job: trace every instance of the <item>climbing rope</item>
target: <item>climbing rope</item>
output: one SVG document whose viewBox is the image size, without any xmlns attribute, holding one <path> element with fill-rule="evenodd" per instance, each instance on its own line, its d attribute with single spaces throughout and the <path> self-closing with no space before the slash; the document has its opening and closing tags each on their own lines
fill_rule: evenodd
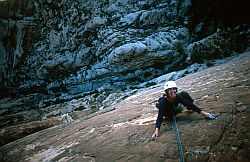
<svg viewBox="0 0 250 162">
<path fill-rule="evenodd" d="M 176 138 L 178 145 L 178 150 L 180 157 L 180 162 L 184 162 L 184 158 L 182 148 L 181 141 L 180 137 L 179 132 L 176 121 L 175 116 L 173 116 L 173 122 L 172 123 L 174 127 L 176 134 Z"/>
</svg>

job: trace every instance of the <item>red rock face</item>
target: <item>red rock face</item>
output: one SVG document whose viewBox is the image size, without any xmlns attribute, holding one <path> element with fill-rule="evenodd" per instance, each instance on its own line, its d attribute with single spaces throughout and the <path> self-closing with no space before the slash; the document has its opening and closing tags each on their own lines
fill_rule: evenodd
<svg viewBox="0 0 250 162">
<path fill-rule="evenodd" d="M 154 131 L 157 112 L 155 105 L 158 98 L 162 96 L 162 91 L 163 85 L 155 85 L 137 94 L 132 95 L 121 102 L 112 106 L 108 107 L 106 113 L 97 113 L 88 117 L 81 118 L 72 122 L 41 131 L 8 144 L 0 147 L 0 155 L 1 161 L 23 161 L 28 160 L 39 161 L 43 160 L 52 161 L 57 161 L 61 160 L 70 161 L 82 161 L 86 160 L 105 161 L 179 161 L 179 157 L 175 133 L 171 128 L 171 123 L 166 122 L 162 125 L 159 138 L 155 142 L 150 139 Z M 176 116 L 179 131 L 181 137 L 185 161 L 232 161 L 247 161 L 249 149 L 249 135 L 248 131 L 249 127 L 249 107 L 250 103 L 249 94 L 250 62 L 249 51 L 239 58 L 222 65 L 213 67 L 206 70 L 189 75 L 176 81 L 180 90 L 188 91 L 195 100 L 195 104 L 216 115 L 217 119 L 212 121 L 204 119 L 204 117 L 194 112 L 184 111 Z M 0 132 L 4 132 L 3 128 Z"/>
</svg>

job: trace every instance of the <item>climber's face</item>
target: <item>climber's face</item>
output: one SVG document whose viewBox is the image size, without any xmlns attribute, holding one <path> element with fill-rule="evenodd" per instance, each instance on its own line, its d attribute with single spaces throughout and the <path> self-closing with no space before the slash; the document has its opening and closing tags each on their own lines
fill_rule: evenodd
<svg viewBox="0 0 250 162">
<path fill-rule="evenodd" d="M 176 97 L 177 92 L 177 88 L 170 88 L 165 91 L 165 92 L 167 95 L 169 97 L 173 99 Z"/>
</svg>

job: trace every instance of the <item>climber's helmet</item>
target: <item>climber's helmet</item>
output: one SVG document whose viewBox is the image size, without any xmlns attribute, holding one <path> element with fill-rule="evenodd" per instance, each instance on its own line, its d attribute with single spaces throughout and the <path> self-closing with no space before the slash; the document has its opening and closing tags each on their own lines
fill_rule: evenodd
<svg viewBox="0 0 250 162">
<path fill-rule="evenodd" d="M 174 88 L 178 89 L 177 85 L 176 85 L 175 81 L 167 81 L 164 85 L 164 91 L 168 91 L 166 90 Z"/>
</svg>

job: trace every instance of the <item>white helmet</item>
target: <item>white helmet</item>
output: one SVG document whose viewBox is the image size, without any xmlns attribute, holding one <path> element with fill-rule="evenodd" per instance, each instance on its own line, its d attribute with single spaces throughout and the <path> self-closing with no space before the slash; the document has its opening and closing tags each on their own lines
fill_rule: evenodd
<svg viewBox="0 0 250 162">
<path fill-rule="evenodd" d="M 178 88 L 175 82 L 173 81 L 167 81 L 164 85 L 164 90 L 166 90 L 170 88 Z"/>
</svg>

